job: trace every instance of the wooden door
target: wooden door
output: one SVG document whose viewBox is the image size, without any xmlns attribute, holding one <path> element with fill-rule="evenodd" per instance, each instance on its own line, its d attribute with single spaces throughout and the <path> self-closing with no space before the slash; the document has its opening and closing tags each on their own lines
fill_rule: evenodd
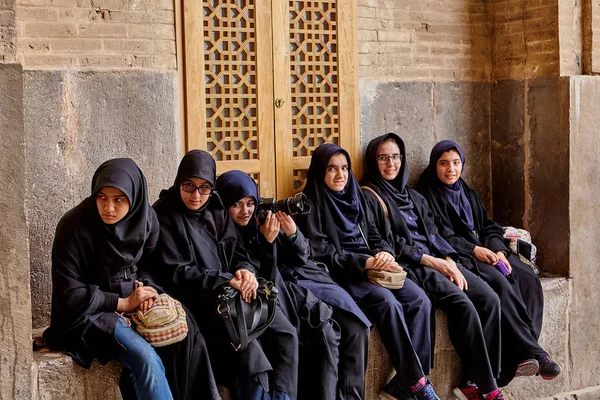
<svg viewBox="0 0 600 400">
<path fill-rule="evenodd" d="M 186 149 L 201 148 L 210 151 L 217 162 L 217 174 L 232 169 L 240 169 L 252 175 L 258 182 L 261 195 L 283 197 L 299 190 L 304 182 L 312 151 L 322 143 L 337 143 L 348 150 L 356 164 L 358 146 L 358 120 L 355 1 L 329 0 L 310 1 L 276 0 L 185 0 L 183 4 L 186 95 Z"/>
</svg>

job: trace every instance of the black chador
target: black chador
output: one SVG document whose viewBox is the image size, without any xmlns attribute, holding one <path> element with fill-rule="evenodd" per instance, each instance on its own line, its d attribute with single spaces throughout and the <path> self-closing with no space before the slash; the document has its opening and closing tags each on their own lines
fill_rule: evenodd
<svg viewBox="0 0 600 400">
<path fill-rule="evenodd" d="M 365 173 L 361 183 L 368 186 L 376 192 L 385 204 L 389 214 L 389 224 L 382 212 L 378 211 L 379 219 L 376 224 L 383 230 L 387 229 L 388 239 L 394 243 L 397 260 L 411 270 L 411 274 L 428 294 L 434 306 L 439 308 L 447 314 L 450 339 L 462 362 L 463 382 L 472 381 L 478 386 L 481 393 L 489 393 L 496 389 L 495 379 L 499 373 L 500 365 L 500 302 L 498 297 L 486 283 L 457 262 L 458 275 L 456 280 L 445 275 L 436 269 L 422 265 L 424 255 L 440 259 L 448 257 L 458 261 L 458 254 L 438 233 L 433 217 L 426 200 L 408 185 L 408 168 L 404 142 L 395 134 L 391 133 L 374 139 L 369 143 L 365 156 Z M 400 169 L 395 179 L 385 180 L 379 169 L 379 149 L 388 139 L 397 145 L 400 156 L 398 163 Z M 379 200 L 370 190 L 364 190 L 370 209 L 381 209 Z M 468 290 L 463 291 L 454 282 L 463 278 L 467 281 Z M 392 160 L 384 156 L 385 165 L 392 165 Z"/>
<path fill-rule="evenodd" d="M 256 382 L 267 391 L 287 393 L 291 399 L 296 399 L 298 356 L 298 339 L 294 328 L 278 306 L 274 321 L 258 340 L 252 341 L 246 350 L 235 353 L 228 342 L 226 330 L 218 326 L 216 314 L 216 300 L 222 285 L 229 285 L 237 270 L 256 272 L 250 262 L 246 251 L 233 223 L 218 194 L 213 191 L 198 210 L 192 211 L 182 200 L 181 185 L 186 179 L 197 178 L 205 180 L 212 188 L 215 184 L 216 164 L 208 152 L 192 149 L 181 161 L 174 184 L 171 188 L 162 191 L 159 199 L 154 206 L 161 224 L 155 264 L 161 279 L 192 311 L 209 343 L 211 358 L 217 381 L 229 387 L 243 397 L 248 393 L 244 382 Z"/>
<path fill-rule="evenodd" d="M 53 287 L 51 325 L 45 332 L 44 336 L 51 349 L 63 350 L 82 366 L 88 368 L 95 357 L 103 364 L 122 355 L 126 351 L 113 336 L 118 317 L 116 313 L 119 298 L 126 298 L 133 292 L 136 279 L 160 291 L 145 267 L 145 261 L 151 257 L 159 235 L 159 227 L 155 212 L 148 203 L 146 181 L 141 171 L 131 159 L 113 159 L 102 164 L 96 172 L 92 182 L 92 195 L 63 216 L 57 227 L 52 254 L 52 267 Z M 171 391 L 175 399 L 220 399 L 212 374 L 205 342 L 193 318 L 189 314 L 187 320 L 189 332 L 185 340 L 155 349 L 162 360 Z M 121 190 L 129 200 L 130 208 L 126 216 L 112 226 L 102 222 L 96 202 L 96 195 L 104 186 Z M 121 378 L 123 396 L 131 395 L 131 387 L 126 378 Z"/>
<path fill-rule="evenodd" d="M 477 193 L 461 178 L 451 185 L 447 185 L 440 181 L 435 167 L 442 154 L 453 149 L 459 154 L 463 168 L 465 159 L 462 149 L 454 142 L 446 140 L 439 143 L 432 149 L 429 164 L 420 177 L 417 188 L 428 200 L 447 241 L 458 251 L 462 263 L 489 284 L 500 297 L 502 305 L 502 336 L 503 342 L 501 384 L 507 384 L 514 377 L 518 363 L 533 357 L 541 361 L 547 354 L 537 343 L 542 324 L 543 304 L 543 294 L 540 281 L 532 269 L 509 252 L 503 241 L 503 228 L 490 219 Z M 494 252 L 504 252 L 512 268 L 512 273 L 506 277 L 495 267 L 474 257 L 473 252 L 476 246 L 484 247 Z"/>
<path fill-rule="evenodd" d="M 259 270 L 259 275 L 275 281 L 280 289 L 280 300 L 288 318 L 297 328 L 301 346 L 300 353 L 299 398 L 308 399 L 362 399 L 364 395 L 364 377 L 366 370 L 370 322 L 346 291 L 334 283 L 323 264 L 317 264 L 312 258 L 308 241 L 299 229 L 289 238 L 282 230 L 272 244 L 260 232 L 255 210 L 246 226 L 237 226 L 253 263 Z M 217 190 L 227 209 L 243 198 L 250 196 L 257 206 L 259 197 L 256 185 L 252 178 L 242 171 L 228 171 L 217 179 Z"/>
<path fill-rule="evenodd" d="M 368 259 L 382 252 L 393 253 L 393 248 L 380 235 L 373 223 L 373 218 L 369 209 L 365 207 L 364 198 L 352 173 L 349 154 L 337 145 L 327 144 L 318 147 L 313 153 L 304 192 L 313 211 L 297 218 L 300 229 L 310 241 L 315 260 L 323 263 L 329 268 L 332 278 L 350 293 L 371 322 L 375 324 L 397 373 L 384 389 L 396 393 L 398 388 L 405 388 L 429 373 L 431 357 L 430 318 L 431 304 L 422 290 L 408 280 L 402 289 L 392 290 L 373 284 L 366 279 L 365 268 Z M 348 166 L 340 166 L 347 174 L 347 181 L 342 191 L 330 190 L 325 181 L 326 173 L 331 157 L 340 154 L 344 156 Z"/>
</svg>

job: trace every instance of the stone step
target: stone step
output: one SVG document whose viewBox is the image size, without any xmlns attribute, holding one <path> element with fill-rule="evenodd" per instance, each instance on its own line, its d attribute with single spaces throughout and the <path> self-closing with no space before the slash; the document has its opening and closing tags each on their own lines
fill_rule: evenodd
<svg viewBox="0 0 600 400">
<path fill-rule="evenodd" d="M 598 390 L 589 392 L 567 393 L 569 377 L 567 346 L 568 330 L 568 317 L 567 313 L 570 290 L 570 280 L 563 278 L 547 278 L 542 280 L 545 299 L 543 331 L 539 342 L 563 368 L 563 373 L 554 381 L 545 381 L 538 377 L 516 378 L 504 391 L 506 400 L 561 399 L 598 399 Z M 46 351 L 34 352 L 33 379 L 33 400 L 87 399 L 117 400 L 121 398 L 118 387 L 118 380 L 121 369 L 114 361 L 104 366 L 94 361 L 91 369 L 87 370 L 76 365 L 71 358 L 61 353 Z M 447 318 L 442 312 L 436 310 L 436 339 L 433 371 L 431 379 L 441 400 L 455 400 L 451 391 L 460 377 L 460 362 L 450 342 L 447 332 Z M 370 400 L 377 400 L 379 390 L 393 374 L 393 368 L 377 332 L 373 330 L 369 346 L 369 361 L 366 379 L 365 399 Z M 223 390 L 224 399 L 229 399 L 228 394 Z M 564 393 L 557 397 L 551 397 L 557 393 Z M 588 397 L 576 397 L 584 394 Z"/>
</svg>

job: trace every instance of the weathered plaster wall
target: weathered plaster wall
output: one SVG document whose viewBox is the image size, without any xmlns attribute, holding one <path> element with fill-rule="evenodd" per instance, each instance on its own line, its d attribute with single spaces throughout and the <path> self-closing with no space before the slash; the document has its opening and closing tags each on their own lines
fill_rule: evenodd
<svg viewBox="0 0 600 400">
<path fill-rule="evenodd" d="M 31 311 L 29 277 L 29 254 L 27 225 L 25 211 L 26 186 L 25 181 L 25 159 L 22 92 L 22 68 L 15 64 L 0 64 L 0 188 L 0 254 L 0 359 L 0 399 L 26 399 L 30 398 L 32 353 L 31 346 Z"/>
<path fill-rule="evenodd" d="M 177 74 L 169 72 L 84 72 L 62 71 L 26 71 L 24 75 L 24 94 L 28 187 L 29 194 L 26 203 L 29 220 L 29 239 L 36 245 L 31 247 L 31 274 L 33 327 L 41 327 L 49 323 L 51 289 L 50 256 L 55 226 L 64 213 L 90 194 L 91 177 L 96 168 L 107 159 L 117 157 L 131 157 L 138 163 L 148 179 L 151 203 L 157 199 L 160 190 L 171 185 L 179 159 L 180 137 Z"/>
<path fill-rule="evenodd" d="M 465 178 L 473 187 L 481 193 L 483 202 L 489 207 L 491 196 L 490 155 L 489 151 L 490 145 L 489 120 L 490 116 L 490 91 L 488 83 L 432 82 L 382 82 L 371 80 L 362 80 L 359 88 L 360 101 L 361 141 L 363 151 L 371 139 L 389 132 L 394 132 L 400 135 L 406 144 L 410 175 L 410 182 L 414 184 L 422 171 L 427 166 L 431 149 L 440 140 L 449 139 L 458 142 L 466 153 Z"/>
</svg>

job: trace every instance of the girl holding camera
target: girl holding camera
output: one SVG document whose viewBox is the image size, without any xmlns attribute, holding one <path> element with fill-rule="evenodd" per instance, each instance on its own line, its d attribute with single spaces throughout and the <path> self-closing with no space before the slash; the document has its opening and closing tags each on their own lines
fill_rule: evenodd
<svg viewBox="0 0 600 400">
<path fill-rule="evenodd" d="M 174 184 L 171 188 L 161 191 L 159 199 L 154 205 L 160 224 L 160 237 L 157 247 L 155 264 L 157 273 L 179 299 L 189 307 L 205 332 L 217 381 L 231 388 L 237 398 L 252 400 L 268 399 L 277 400 L 293 400 L 297 399 L 298 341 L 296 331 L 278 306 L 273 321 L 257 340 L 251 341 L 246 349 L 235 352 L 230 343 L 225 328 L 220 326 L 216 311 L 217 298 L 222 290 L 220 286 L 230 286 L 239 291 L 243 299 L 248 302 L 255 298 L 258 285 L 255 272 L 231 219 L 218 194 L 213 191 L 216 178 L 216 164 L 211 155 L 203 150 L 192 150 L 184 156 L 179 166 Z"/>
<path fill-rule="evenodd" d="M 364 398 L 364 378 L 366 370 L 370 322 L 346 291 L 334 283 L 324 265 L 316 263 L 311 256 L 309 243 L 290 216 L 281 211 L 273 212 L 274 202 L 259 203 L 260 199 L 255 181 L 243 171 L 228 171 L 218 178 L 216 188 L 238 229 L 253 263 L 261 276 L 274 280 L 280 291 L 280 300 L 288 318 L 297 328 L 301 346 L 299 398 L 328 400 L 359 399 Z"/>
<path fill-rule="evenodd" d="M 487 282 L 499 296 L 502 304 L 502 360 L 500 377 L 497 382 L 503 386 L 509 383 L 514 376 L 525 376 L 538 374 L 545 380 L 553 379 L 561 372 L 560 368 L 537 343 L 541 329 L 543 309 L 543 294 L 540 281 L 532 269 L 510 253 L 504 244 L 502 227 L 490 219 L 478 195 L 461 177 L 465 161 L 464 153 L 458 144 L 448 139 L 435 144 L 431 152 L 429 164 L 420 177 L 417 189 L 425 196 L 443 228 L 445 239 L 459 252 L 462 263 Z M 503 273 L 497 265 L 505 265 L 506 269 Z"/>
</svg>

